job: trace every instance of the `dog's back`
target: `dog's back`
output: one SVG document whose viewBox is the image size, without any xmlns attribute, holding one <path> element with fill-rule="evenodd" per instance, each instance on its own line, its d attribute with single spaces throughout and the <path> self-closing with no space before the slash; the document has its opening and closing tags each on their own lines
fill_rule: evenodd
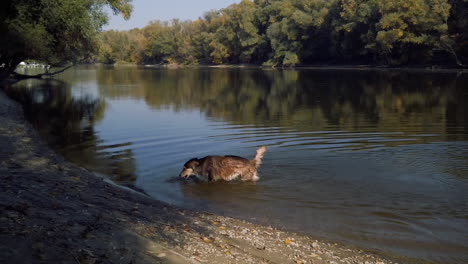
<svg viewBox="0 0 468 264">
<path fill-rule="evenodd" d="M 205 157 L 205 161 L 202 166 L 202 173 L 207 176 L 209 180 L 214 181 L 222 180 L 229 181 L 233 180 L 239 177 L 243 180 L 251 180 L 251 174 L 256 173 L 256 169 L 253 165 L 251 161 L 241 157 L 235 156 L 209 156 Z"/>
<path fill-rule="evenodd" d="M 257 168 L 261 165 L 262 159 L 267 148 L 264 146 L 257 149 L 255 158 L 253 160 L 249 160 L 242 157 L 229 155 L 223 156 L 208 156 L 201 159 L 193 159 L 186 163 L 182 172 L 181 175 L 186 175 L 183 170 L 188 169 L 192 170 L 194 174 L 203 179 L 214 181 L 222 180 L 229 181 L 239 178 L 244 181 L 255 181 L 259 179 L 257 172 Z"/>
</svg>

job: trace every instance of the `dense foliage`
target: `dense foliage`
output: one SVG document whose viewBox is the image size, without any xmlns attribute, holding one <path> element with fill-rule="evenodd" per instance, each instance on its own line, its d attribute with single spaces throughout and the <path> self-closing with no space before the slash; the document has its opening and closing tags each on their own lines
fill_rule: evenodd
<svg viewBox="0 0 468 264">
<path fill-rule="evenodd" d="M 332 63 L 351 64 L 363 63 L 370 64 L 388 64 L 395 65 L 432 63 L 437 64 L 466 64 L 468 60 L 468 0 L 253 0 L 244 0 L 221 10 L 209 12 L 196 21 L 184 21 L 174 20 L 170 22 L 155 21 L 143 28 L 126 31 L 107 31 L 102 33 L 97 60 L 105 63 L 126 62 L 142 64 L 151 63 L 205 64 L 232 64 L 247 63 L 290 66 L 301 64 Z"/>
<path fill-rule="evenodd" d="M 0 72 L 11 72 L 23 60 L 35 60 L 54 65 L 72 61 L 77 61 L 88 58 L 92 52 L 97 49 L 97 35 L 108 19 L 102 9 L 106 4 L 116 13 L 128 18 L 132 10 L 132 6 L 128 3 L 132 0 L 1 0 L 0 5 Z"/>
</svg>

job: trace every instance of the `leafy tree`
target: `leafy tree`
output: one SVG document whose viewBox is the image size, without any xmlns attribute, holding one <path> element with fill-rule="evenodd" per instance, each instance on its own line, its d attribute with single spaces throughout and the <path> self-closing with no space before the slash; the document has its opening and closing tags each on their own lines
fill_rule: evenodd
<svg viewBox="0 0 468 264">
<path fill-rule="evenodd" d="M 360 61 L 372 61 L 375 57 L 376 53 L 376 49 L 374 41 L 376 35 L 376 31 L 375 27 L 381 16 L 378 11 L 377 0 L 339 0 L 334 4 L 330 13 L 331 42 L 331 56 L 338 60 L 347 62 Z"/>
<path fill-rule="evenodd" d="M 199 19 L 190 24 L 191 28 L 190 47 L 192 56 L 194 57 L 194 63 L 210 64 L 212 62 L 211 55 L 213 51 L 213 47 L 209 45 L 213 39 L 214 34 L 208 31 L 209 23 L 206 19 Z"/>
<path fill-rule="evenodd" d="M 205 14 L 205 18 L 207 22 L 207 33 L 203 36 L 207 37 L 208 45 L 210 53 L 209 54 L 211 62 L 216 64 L 220 64 L 227 63 L 229 59 L 231 51 L 228 46 L 228 41 L 233 39 L 235 33 L 230 29 L 226 26 L 228 18 L 223 14 L 223 11 L 212 11 Z"/>
<path fill-rule="evenodd" d="M 104 63 L 115 63 L 128 62 L 126 63 L 135 62 L 139 62 L 135 59 L 136 51 L 137 46 L 138 48 L 138 43 L 137 38 L 139 30 L 125 31 L 120 31 L 110 30 L 100 34 L 98 54 L 99 54 L 98 60 Z"/>
<path fill-rule="evenodd" d="M 261 37 L 258 33 L 258 22 L 256 18 L 256 6 L 253 2 L 246 0 L 242 0 L 239 4 L 235 4 L 224 10 L 224 14 L 227 19 L 225 27 L 227 32 L 228 40 L 227 46 L 231 48 L 231 62 L 250 62 L 255 52 L 258 45 L 261 41 Z"/>
<path fill-rule="evenodd" d="M 176 51 L 171 55 L 170 61 L 174 63 L 185 64 L 193 64 L 197 62 L 197 60 L 193 54 L 191 44 L 193 35 L 195 34 L 194 29 L 191 25 L 191 23 L 187 21 L 181 21 L 176 19 L 172 21 L 171 29 L 175 43 L 176 47 Z"/>
<path fill-rule="evenodd" d="M 142 34 L 145 40 L 141 48 L 143 53 L 142 62 L 149 63 L 192 63 L 196 61 L 195 57 L 191 54 L 192 50 L 189 43 L 191 40 L 191 35 L 193 31 L 189 23 L 176 20 L 172 20 L 169 24 L 169 22 L 154 21 L 142 29 Z"/>
<path fill-rule="evenodd" d="M 448 47 L 448 51 L 454 56 L 456 61 L 458 65 L 468 64 L 468 0 L 450 0 L 449 3 L 451 6 L 449 21 L 448 20 L 450 38 L 454 40 L 454 45 Z"/>
<path fill-rule="evenodd" d="M 143 62 L 148 63 L 159 63 L 163 61 L 164 57 L 171 55 L 175 50 L 174 44 L 172 40 L 168 30 L 167 31 L 168 22 L 154 21 L 142 29 L 142 34 L 146 41 L 143 46 Z"/>
<path fill-rule="evenodd" d="M 1 37 L 0 42 L 0 68 L 3 73 L 13 72 L 19 62 L 28 59 L 38 60 L 46 63 L 55 65 L 68 61 L 78 61 L 90 57 L 91 53 L 96 47 L 96 37 L 101 28 L 106 23 L 107 18 L 102 8 L 106 5 L 110 6 L 114 12 L 128 18 L 132 9 L 129 0 L 42 0 L 38 1 L 28 0 L 5 0 L 0 3 L 0 33 Z"/>
<path fill-rule="evenodd" d="M 267 36 L 269 37 L 274 53 L 269 64 L 281 64 L 287 66 L 294 66 L 300 62 L 300 56 L 305 50 L 305 43 L 310 40 L 314 35 L 314 31 L 318 30 L 321 25 L 325 22 L 325 18 L 329 11 L 328 6 L 331 4 L 327 1 L 321 0 L 291 0 L 279 1 L 277 0 L 272 2 L 268 8 L 271 15 L 270 19 L 271 23 L 267 30 Z"/>
<path fill-rule="evenodd" d="M 424 60 L 428 61 L 434 48 L 441 48 L 451 45 L 448 33 L 448 27 L 447 23 L 450 12 L 450 6 L 446 0 L 388 0 L 378 2 L 379 10 L 382 16 L 377 25 L 377 35 L 375 40 L 377 47 L 390 63 L 394 64 L 407 63 Z"/>
</svg>

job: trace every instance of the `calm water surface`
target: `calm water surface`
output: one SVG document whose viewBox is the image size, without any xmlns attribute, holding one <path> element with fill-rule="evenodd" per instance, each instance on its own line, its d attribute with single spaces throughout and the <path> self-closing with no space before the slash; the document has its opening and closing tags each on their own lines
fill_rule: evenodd
<svg viewBox="0 0 468 264">
<path fill-rule="evenodd" d="M 468 263 L 468 74 L 405 71 L 306 70 L 286 71 L 251 69 L 163 69 L 128 67 L 113 68 L 89 66 L 67 71 L 56 80 L 37 81 L 31 80 L 21 82 L 8 89 L 10 95 L 24 103 L 27 115 L 51 145 L 69 159 L 92 170 L 110 175 L 116 181 L 140 188 L 155 198 L 183 207 L 243 218 L 321 237 L 425 261 L 448 263 Z M 176 179 L 183 163 L 190 158 L 214 154 L 226 154 L 253 157 L 256 148 L 261 145 L 270 146 L 260 171 L 261 179 L 258 183 L 195 183 Z"/>
</svg>

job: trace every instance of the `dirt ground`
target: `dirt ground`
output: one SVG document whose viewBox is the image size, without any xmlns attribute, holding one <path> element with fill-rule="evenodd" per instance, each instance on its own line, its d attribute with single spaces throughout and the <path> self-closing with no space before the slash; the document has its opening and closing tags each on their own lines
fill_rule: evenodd
<svg viewBox="0 0 468 264">
<path fill-rule="evenodd" d="M 135 191 L 114 185 L 86 170 L 64 160 L 49 149 L 25 119 L 20 106 L 8 98 L 0 88 L 0 259 L 0 263 L 79 263 L 83 264 L 102 263 L 215 263 L 356 263 L 371 264 L 396 263 L 394 259 L 383 258 L 361 250 L 300 235 L 225 217 L 179 209 L 153 199 Z"/>
</svg>

